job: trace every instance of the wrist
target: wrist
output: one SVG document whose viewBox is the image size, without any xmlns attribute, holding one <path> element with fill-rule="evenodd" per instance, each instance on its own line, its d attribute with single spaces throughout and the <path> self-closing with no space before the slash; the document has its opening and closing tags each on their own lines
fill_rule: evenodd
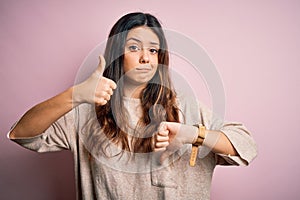
<svg viewBox="0 0 300 200">
<path fill-rule="evenodd" d="M 81 104 L 85 102 L 84 101 L 81 94 L 80 93 L 80 85 L 81 87 L 80 83 L 79 85 L 72 86 L 72 87 L 68 89 L 68 92 L 72 93 L 71 94 L 71 99 L 73 108 L 76 107 Z"/>
<path fill-rule="evenodd" d="M 198 125 L 193 125 L 196 129 L 197 127 L 197 134 L 196 138 L 192 144 L 196 146 L 199 146 L 203 144 L 205 138 L 207 133 L 206 128 L 206 127 L 201 124 L 196 124 Z"/>
<path fill-rule="evenodd" d="M 192 149 L 190 159 L 190 166 L 195 166 L 198 152 L 198 148 L 201 144 L 202 145 L 206 135 L 206 130 L 205 126 L 204 126 L 201 124 L 197 125 L 195 125 L 193 126 L 197 129 L 197 133 L 196 142 L 195 140 L 192 144 Z"/>
<path fill-rule="evenodd" d="M 196 126 L 192 126 L 192 128 L 191 132 L 193 136 L 193 139 L 187 143 L 192 144 L 193 144 L 197 142 L 198 134 L 198 128 Z"/>
</svg>

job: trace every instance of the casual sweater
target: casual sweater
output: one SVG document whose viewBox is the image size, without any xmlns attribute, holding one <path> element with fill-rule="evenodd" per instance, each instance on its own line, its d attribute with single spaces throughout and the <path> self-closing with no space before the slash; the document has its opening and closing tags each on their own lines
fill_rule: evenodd
<svg viewBox="0 0 300 200">
<path fill-rule="evenodd" d="M 180 112 L 180 119 L 181 123 L 192 125 L 201 123 L 211 130 L 219 130 L 225 134 L 232 144 L 237 152 L 238 156 L 223 155 L 214 153 L 208 148 L 204 146 L 200 146 L 196 164 L 193 168 L 189 164 L 189 160 L 191 152 L 191 145 L 185 145 L 162 163 L 158 163 L 159 157 L 159 153 L 133 153 L 122 150 L 107 139 L 104 135 L 96 118 L 94 106 L 87 104 L 81 104 L 63 116 L 49 127 L 45 132 L 35 137 L 18 139 L 13 140 L 24 147 L 37 152 L 48 152 L 64 150 L 64 149 L 71 150 L 74 156 L 77 199 L 84 199 L 88 200 L 95 199 L 148 199 L 201 199 L 206 200 L 210 199 L 210 190 L 213 172 L 216 165 L 248 165 L 255 157 L 257 153 L 256 145 L 249 132 L 241 123 L 231 122 L 225 122 L 221 119 L 215 118 L 210 110 L 196 101 L 181 97 L 177 99 Z M 141 114 L 141 105 L 139 99 L 124 98 L 124 104 L 128 112 L 130 125 L 134 128 Z"/>
</svg>

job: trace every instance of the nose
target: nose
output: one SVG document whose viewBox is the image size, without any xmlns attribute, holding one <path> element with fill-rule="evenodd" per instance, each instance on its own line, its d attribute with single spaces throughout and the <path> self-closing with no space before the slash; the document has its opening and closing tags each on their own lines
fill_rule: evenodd
<svg viewBox="0 0 300 200">
<path fill-rule="evenodd" d="M 142 52 L 140 56 L 140 61 L 139 59 L 140 64 L 150 63 L 149 62 L 149 56 L 147 50 L 144 49 L 140 52 Z"/>
</svg>

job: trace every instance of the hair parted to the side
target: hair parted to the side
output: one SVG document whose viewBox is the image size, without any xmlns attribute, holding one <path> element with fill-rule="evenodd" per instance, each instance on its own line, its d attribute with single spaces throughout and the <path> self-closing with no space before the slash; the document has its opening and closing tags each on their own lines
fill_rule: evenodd
<svg viewBox="0 0 300 200">
<path fill-rule="evenodd" d="M 169 56 L 167 44 L 165 36 L 159 21 L 153 15 L 137 12 L 134 13 L 130 13 L 120 18 L 112 28 L 107 42 L 104 56 L 106 61 L 106 67 L 104 71 L 103 76 L 108 78 L 116 82 L 118 86 L 108 103 L 103 106 L 96 106 L 96 112 L 98 120 L 103 131 L 107 138 L 115 143 L 119 144 L 123 149 L 129 151 L 131 146 L 131 151 L 141 153 L 153 152 L 153 137 L 157 130 L 160 122 L 165 121 L 179 122 L 179 111 L 176 102 L 176 94 L 173 88 L 169 74 Z M 160 44 L 160 48 L 158 52 L 158 68 L 153 78 L 149 82 L 146 87 L 142 92 L 140 97 L 143 111 L 143 114 L 135 129 L 136 133 L 131 141 L 130 146 L 128 140 L 128 135 L 124 130 L 128 129 L 129 123 L 128 114 L 124 106 L 123 97 L 123 82 L 121 81 L 124 75 L 123 66 L 124 55 L 126 39 L 129 30 L 140 26 L 148 26 L 158 36 Z"/>
</svg>

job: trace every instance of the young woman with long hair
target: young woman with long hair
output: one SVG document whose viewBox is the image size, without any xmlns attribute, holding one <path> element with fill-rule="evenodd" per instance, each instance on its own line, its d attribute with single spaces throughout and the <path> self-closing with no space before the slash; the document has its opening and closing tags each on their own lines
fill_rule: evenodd
<svg viewBox="0 0 300 200">
<path fill-rule="evenodd" d="M 167 43 L 163 30 L 158 20 L 153 15 L 138 12 L 128 14 L 119 19 L 111 30 L 107 41 L 104 57 L 100 55 L 99 67 L 87 80 L 70 88 L 54 97 L 34 106 L 22 117 L 9 133 L 9 138 L 26 148 L 39 152 L 47 152 L 68 149 L 74 153 L 77 199 L 209 199 L 210 187 L 213 172 L 215 165 L 248 165 L 256 155 L 256 145 L 246 128 L 241 123 L 224 123 L 213 119 L 211 111 L 193 99 L 187 98 L 176 93 L 171 81 L 169 69 L 169 55 Z M 198 149 L 207 151 L 201 156 L 197 153 Z"/>
</svg>

